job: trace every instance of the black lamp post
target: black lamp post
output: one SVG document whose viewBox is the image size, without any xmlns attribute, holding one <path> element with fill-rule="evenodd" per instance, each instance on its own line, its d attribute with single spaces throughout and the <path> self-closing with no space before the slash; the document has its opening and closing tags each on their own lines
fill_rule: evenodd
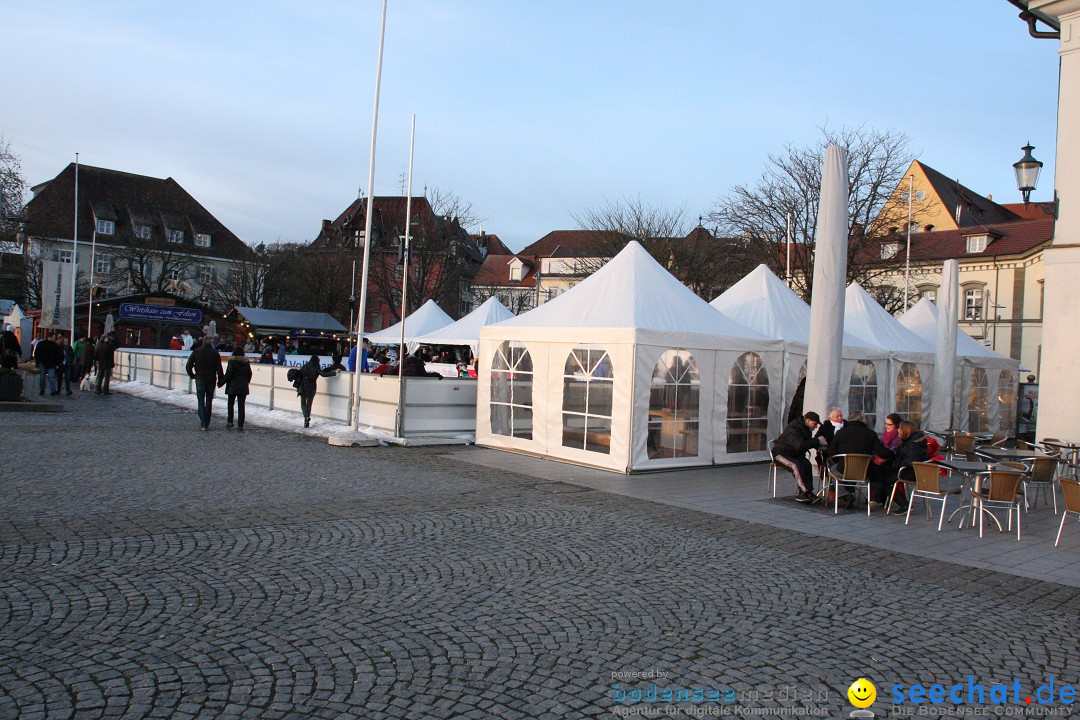
<svg viewBox="0 0 1080 720">
<path fill-rule="evenodd" d="M 1021 148 L 1026 153 L 1019 161 L 1013 164 L 1018 188 L 1023 196 L 1025 207 L 1028 205 L 1031 192 L 1035 189 L 1043 163 L 1035 159 L 1031 153 L 1033 146 L 1029 143 Z"/>
</svg>

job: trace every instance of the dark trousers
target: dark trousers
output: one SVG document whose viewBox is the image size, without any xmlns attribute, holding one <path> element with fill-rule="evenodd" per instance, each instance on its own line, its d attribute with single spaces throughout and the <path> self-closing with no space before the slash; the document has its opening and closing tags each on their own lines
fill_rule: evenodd
<svg viewBox="0 0 1080 720">
<path fill-rule="evenodd" d="M 198 406 L 198 414 L 201 426 L 205 428 L 209 426 L 210 421 L 212 414 L 212 406 L 216 385 L 213 379 L 207 380 L 202 378 L 196 377 L 195 384 Z"/>
<path fill-rule="evenodd" d="M 301 409 L 305 420 L 309 420 L 310 419 L 312 404 L 314 396 L 303 393 L 300 396 Z"/>
<path fill-rule="evenodd" d="M 773 456 L 777 462 L 790 470 L 793 474 L 796 480 L 799 491 L 806 493 L 813 493 L 813 469 L 811 463 L 805 455 L 798 456 L 778 453 Z"/>
<path fill-rule="evenodd" d="M 112 375 L 112 368 L 103 368 L 100 364 L 97 371 L 95 392 L 98 394 L 108 394 Z"/>
<path fill-rule="evenodd" d="M 65 388 L 67 393 L 71 395 L 71 370 L 73 370 L 73 366 L 66 366 L 60 366 L 57 370 L 57 390 Z"/>
<path fill-rule="evenodd" d="M 43 365 L 39 365 L 39 374 L 40 378 L 39 389 L 39 394 L 44 394 L 47 377 L 50 393 L 54 393 L 57 391 L 56 378 L 56 369 L 46 367 Z"/>
<path fill-rule="evenodd" d="M 234 402 L 236 409 L 237 426 L 241 428 L 244 426 L 245 416 L 246 395 L 239 395 L 227 394 L 228 401 L 227 410 L 227 423 L 232 426 L 234 418 Z"/>
</svg>

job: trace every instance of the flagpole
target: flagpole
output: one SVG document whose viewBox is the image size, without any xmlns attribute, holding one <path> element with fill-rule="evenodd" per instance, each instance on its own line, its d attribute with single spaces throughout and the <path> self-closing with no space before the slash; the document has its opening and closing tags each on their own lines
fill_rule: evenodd
<svg viewBox="0 0 1080 720">
<path fill-rule="evenodd" d="M 409 264 L 411 253 L 411 196 L 413 172 L 413 157 L 416 117 L 414 112 L 411 123 L 409 163 L 405 220 L 405 236 L 402 262 L 403 268 L 401 314 L 402 315 L 398 362 L 399 391 L 396 434 L 399 438 L 404 436 L 404 422 L 405 378 L 402 373 L 403 363 L 405 355 L 405 320 L 408 313 L 407 302 L 407 294 L 409 279 Z"/>
<path fill-rule="evenodd" d="M 75 339 L 75 308 L 77 277 L 77 254 L 78 232 L 78 183 L 79 161 L 79 152 L 76 153 L 75 168 L 74 201 L 75 205 L 74 216 L 73 248 L 72 263 L 71 311 L 70 332 L 71 343 L 73 346 Z"/>
<path fill-rule="evenodd" d="M 377 128 L 387 5 L 387 0 L 383 0 L 381 17 L 375 86 L 367 190 L 368 194 L 365 216 L 365 228 L 361 286 L 358 310 L 357 327 L 357 340 L 362 342 L 366 312 L 370 251 L 372 242 L 374 203 L 374 180 Z M 354 375 L 354 393 L 351 423 L 352 430 L 356 431 L 359 427 L 359 414 L 361 367 L 362 352 L 358 348 L 357 355 L 357 369 Z"/>
</svg>

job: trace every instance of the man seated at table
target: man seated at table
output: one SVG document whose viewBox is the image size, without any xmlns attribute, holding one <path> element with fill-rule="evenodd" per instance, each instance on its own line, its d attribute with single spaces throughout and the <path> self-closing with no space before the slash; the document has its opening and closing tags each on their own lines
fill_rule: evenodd
<svg viewBox="0 0 1080 720">
<path fill-rule="evenodd" d="M 809 504 L 815 500 L 813 484 L 813 472 L 811 464 L 807 457 L 809 450 L 823 446 L 824 438 L 813 438 L 813 432 L 820 423 L 820 417 L 816 412 L 810 411 L 790 422 L 773 444 L 773 456 L 775 461 L 790 470 L 796 479 L 798 490 L 795 500 Z"/>
<path fill-rule="evenodd" d="M 849 414 L 847 421 L 835 434 L 826 451 L 826 456 L 830 457 L 841 454 L 854 454 L 869 455 L 891 460 L 894 456 L 893 451 L 887 448 L 875 432 L 866 425 L 864 413 L 858 411 L 854 411 Z M 840 506 L 851 507 L 854 503 L 854 494 L 849 491 L 839 499 Z M 867 475 L 871 481 L 872 495 L 870 502 L 871 508 L 883 506 L 873 494 L 875 475 Z M 871 469 L 878 467 L 871 464 Z"/>
</svg>

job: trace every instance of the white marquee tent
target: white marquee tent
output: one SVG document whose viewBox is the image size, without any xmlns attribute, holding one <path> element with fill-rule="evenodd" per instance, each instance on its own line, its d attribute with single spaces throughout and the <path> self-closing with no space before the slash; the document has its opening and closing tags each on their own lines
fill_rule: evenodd
<svg viewBox="0 0 1080 720">
<path fill-rule="evenodd" d="M 953 427 L 960 430 L 987 431 L 1010 433 L 1015 429 L 1015 421 L 1019 362 L 986 348 L 958 328 L 956 350 L 959 362 L 958 367 L 957 388 L 964 388 L 966 392 L 956 392 L 953 413 Z M 936 343 L 938 308 L 927 298 L 923 298 L 898 319 L 899 323 L 916 335 L 931 343 Z"/>
<path fill-rule="evenodd" d="M 422 344 L 445 345 L 469 345 L 475 358 L 478 351 L 480 329 L 485 326 L 496 324 L 515 316 L 498 298 L 493 296 L 487 300 L 474 310 L 456 322 L 416 338 L 416 342 Z"/>
<path fill-rule="evenodd" d="M 453 319 L 442 310 L 434 301 L 429 299 L 421 307 L 405 318 L 405 344 L 415 346 L 419 337 L 435 331 L 453 323 Z M 398 345 L 401 339 L 401 321 L 385 329 L 365 335 L 373 345 Z"/>
<path fill-rule="evenodd" d="M 748 329 L 714 310 L 660 266 L 639 243 L 633 241 L 599 271 L 556 298 L 523 315 L 481 329 L 478 379 L 477 444 L 533 454 L 622 472 L 768 459 L 767 441 L 781 431 L 782 342 Z"/>
</svg>

